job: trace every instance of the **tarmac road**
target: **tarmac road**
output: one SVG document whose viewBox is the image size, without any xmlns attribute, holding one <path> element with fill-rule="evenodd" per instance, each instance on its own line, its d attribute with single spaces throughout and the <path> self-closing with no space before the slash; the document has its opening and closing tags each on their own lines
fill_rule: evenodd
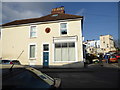
<svg viewBox="0 0 120 90">
<path fill-rule="evenodd" d="M 43 72 L 51 76 L 52 77 L 56 77 L 61 78 L 62 82 L 61 88 L 120 88 L 119 86 L 120 82 L 120 70 L 118 70 L 118 68 L 111 66 L 107 65 L 109 66 L 102 66 L 102 67 L 98 64 L 94 64 L 96 65 L 91 65 L 86 68 L 69 69 L 39 69 Z"/>
<path fill-rule="evenodd" d="M 61 87 L 62 88 L 120 88 L 119 83 L 120 85 L 120 69 L 119 69 L 113 65 L 111 64 L 105 64 L 102 66 L 101 66 L 98 64 L 91 64 L 90 66 L 89 64 L 87 68 L 74 68 L 76 69 L 68 68 L 70 69 L 62 68 L 63 69 L 59 68 L 53 68 L 55 69 L 51 68 L 46 69 L 40 68 L 36 68 L 39 70 L 54 78 L 60 78 L 62 82 Z M 22 80 L 19 78 L 26 76 L 32 76 L 30 75 L 26 75 L 30 73 L 27 72 L 23 72 L 25 73 L 18 74 L 16 74 L 20 76 L 15 76 L 15 73 L 14 75 L 18 81 L 18 85 L 20 83 L 19 79 Z M 36 85 L 40 87 L 41 86 L 37 84 L 40 82 L 34 83 L 33 84 L 34 80 L 30 78 L 32 77 L 29 77 L 30 79 L 26 81 L 33 80 L 32 83 L 30 82 L 29 86 L 31 86 L 31 88 Z M 4 75 L 3 77 L 3 82 L 4 80 L 3 84 L 6 83 L 8 83 L 8 81 L 5 82 L 4 79 Z M 13 80 L 8 80 L 11 81 Z M 22 83 L 23 84 L 26 82 Z M 21 70 L 20 72 L 22 72 Z"/>
</svg>

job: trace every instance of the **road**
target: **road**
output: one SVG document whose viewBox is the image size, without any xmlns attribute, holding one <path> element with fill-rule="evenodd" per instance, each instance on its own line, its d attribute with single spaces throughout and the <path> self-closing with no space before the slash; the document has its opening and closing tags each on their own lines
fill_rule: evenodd
<svg viewBox="0 0 120 90">
<path fill-rule="evenodd" d="M 47 76 L 44 75 L 40 72 L 39 71 L 37 72 L 34 68 L 28 67 L 25 68 L 24 66 L 19 66 L 13 65 L 15 66 L 11 69 L 13 70 L 10 70 L 11 65 L 2 65 L 2 69 L 1 67 L 2 71 L 2 90 L 10 90 L 25 89 L 31 89 L 33 90 L 39 88 L 45 88 L 45 90 L 48 90 L 51 86 L 52 85 L 54 84 L 54 80 L 53 82 L 51 78 L 50 80 Z M 43 78 L 38 78 L 37 74 L 38 76 L 38 74 L 45 78 L 46 81 L 47 79 L 46 83 Z"/>
<path fill-rule="evenodd" d="M 62 83 L 61 88 L 120 88 L 119 86 L 120 82 L 120 70 L 116 67 L 118 66 L 114 66 L 111 64 L 104 64 L 104 66 L 100 66 L 99 64 L 91 64 L 90 66 L 89 64 L 87 68 L 68 69 L 38 69 L 45 73 L 51 76 L 52 77 L 57 77 L 62 79 Z"/>
<path fill-rule="evenodd" d="M 98 64 L 90 64 L 85 68 L 68 68 L 70 69 L 62 68 L 45 68 L 35 67 L 39 70 L 54 78 L 61 78 L 62 82 L 61 84 L 61 88 L 120 88 L 119 86 L 120 82 L 120 67 L 119 69 L 116 63 L 111 64 L 107 64 L 105 62 L 103 66 L 101 66 Z M 24 71 L 24 69 L 18 70 L 19 69 L 14 69 L 15 73 L 8 72 L 12 74 L 12 78 L 10 77 L 9 79 L 9 74 L 7 75 L 6 76 L 4 72 L 3 75 L 2 80 L 3 85 L 5 85 L 11 83 L 13 86 L 13 84 L 18 84 L 19 86 L 24 85 L 26 86 L 26 87 L 35 88 L 45 86 L 42 84 L 40 84 L 39 80 L 37 80 L 31 76 L 31 75 L 28 71 Z M 17 80 L 17 83 L 16 83 L 12 80 Z M 30 83 L 26 85 L 26 81 L 28 83 Z M 5 71 L 6 72 L 4 69 L 3 72 Z"/>
</svg>

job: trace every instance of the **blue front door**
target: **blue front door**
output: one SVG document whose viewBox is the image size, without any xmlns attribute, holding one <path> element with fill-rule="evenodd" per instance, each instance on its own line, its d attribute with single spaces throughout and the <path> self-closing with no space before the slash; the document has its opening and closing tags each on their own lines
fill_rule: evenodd
<svg viewBox="0 0 120 90">
<path fill-rule="evenodd" d="M 48 67 L 49 65 L 48 66 L 49 62 L 49 52 L 43 52 L 43 67 Z"/>
<path fill-rule="evenodd" d="M 49 44 L 43 44 L 43 67 L 48 67 L 49 65 Z"/>
</svg>

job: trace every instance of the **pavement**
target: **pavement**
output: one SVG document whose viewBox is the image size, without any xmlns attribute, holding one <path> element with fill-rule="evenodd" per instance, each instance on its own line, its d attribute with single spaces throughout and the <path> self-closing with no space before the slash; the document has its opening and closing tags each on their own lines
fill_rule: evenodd
<svg viewBox="0 0 120 90">
<path fill-rule="evenodd" d="M 103 62 L 103 66 L 106 67 L 116 68 L 120 69 L 120 67 L 118 63 L 109 63 L 111 64 Z M 88 64 L 88 66 L 96 66 L 97 65 L 98 67 L 99 63 L 94 63 L 92 64 Z"/>
<path fill-rule="evenodd" d="M 113 63 L 115 64 L 110 64 L 115 67 L 120 68 L 120 65 L 119 67 L 118 63 Z"/>
<path fill-rule="evenodd" d="M 87 64 L 86 67 L 80 67 L 80 68 L 41 68 L 41 67 L 36 67 L 36 69 L 38 69 L 41 70 L 42 72 L 47 72 L 47 73 L 50 73 L 50 72 L 55 72 L 55 73 L 63 73 L 63 72 L 93 72 L 97 70 L 98 71 L 100 69 L 104 67 L 104 70 L 105 68 L 111 68 L 112 69 L 113 68 L 114 69 L 115 68 L 117 70 L 120 69 L 120 67 L 118 66 L 118 63 L 111 63 L 111 64 L 108 64 L 108 63 L 103 63 L 103 66 L 101 67 L 101 65 L 98 63 Z M 98 70 L 97 69 L 98 69 Z M 101 71 L 101 70 L 100 71 Z"/>
</svg>

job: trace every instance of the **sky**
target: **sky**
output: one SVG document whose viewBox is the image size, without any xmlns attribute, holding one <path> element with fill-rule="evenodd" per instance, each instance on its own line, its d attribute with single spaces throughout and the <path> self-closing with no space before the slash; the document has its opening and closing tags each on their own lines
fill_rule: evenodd
<svg viewBox="0 0 120 90">
<path fill-rule="evenodd" d="M 102 35 L 108 35 L 108 34 L 112 35 L 115 40 L 119 39 L 118 38 L 118 3 L 116 2 L 2 2 L 2 23 L 6 23 L 11 21 L 16 20 L 30 18 L 35 18 L 47 15 L 51 13 L 51 9 L 54 8 L 62 6 L 64 6 L 65 10 L 65 13 L 70 14 L 84 16 L 83 31 L 83 35 L 86 41 L 87 40 L 91 40 L 96 39 L 94 40 L 99 40 L 99 36 Z"/>
</svg>

